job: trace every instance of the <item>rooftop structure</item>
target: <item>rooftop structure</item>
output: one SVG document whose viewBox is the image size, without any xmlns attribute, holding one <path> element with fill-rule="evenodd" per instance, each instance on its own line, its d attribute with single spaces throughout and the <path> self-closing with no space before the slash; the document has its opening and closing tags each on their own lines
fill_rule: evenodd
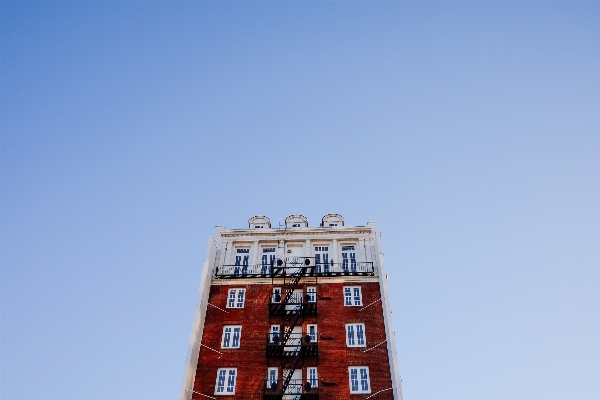
<svg viewBox="0 0 600 400">
<path fill-rule="evenodd" d="M 376 222 L 363 226 L 345 226 L 343 217 L 337 214 L 325 215 L 318 227 L 310 227 L 307 218 L 301 215 L 289 215 L 283 227 L 272 227 L 269 218 L 260 215 L 249 219 L 247 229 L 216 228 L 214 236 L 210 238 L 202 272 L 199 300 L 180 400 L 200 399 L 323 400 L 346 399 L 401 400 L 402 396 L 383 254 Z"/>
</svg>

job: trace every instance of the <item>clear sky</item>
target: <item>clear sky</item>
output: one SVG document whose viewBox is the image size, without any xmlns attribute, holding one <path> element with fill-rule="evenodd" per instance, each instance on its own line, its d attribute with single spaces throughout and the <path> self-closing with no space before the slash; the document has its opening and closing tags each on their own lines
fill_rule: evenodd
<svg viewBox="0 0 600 400">
<path fill-rule="evenodd" d="M 302 213 L 314 227 L 326 213 L 342 213 L 348 225 L 379 221 L 389 276 L 399 359 L 406 400 L 600 399 L 600 3 L 596 1 L 342 2 L 338 1 L 158 2 L 75 1 L 21 2 L 1 1 L 1 399 L 14 400 L 41 396 L 44 400 L 173 399 L 179 395 L 206 244 L 216 225 L 244 228 L 252 215 L 265 214 L 275 223 L 291 214 Z"/>
</svg>

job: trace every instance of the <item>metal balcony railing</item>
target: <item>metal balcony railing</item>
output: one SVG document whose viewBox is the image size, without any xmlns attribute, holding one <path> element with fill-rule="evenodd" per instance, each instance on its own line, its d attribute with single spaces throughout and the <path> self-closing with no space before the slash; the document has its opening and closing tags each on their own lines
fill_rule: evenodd
<svg viewBox="0 0 600 400">
<path fill-rule="evenodd" d="M 315 269 L 315 274 L 318 276 L 370 276 L 374 275 L 373 262 L 353 262 L 350 259 L 348 262 L 338 263 L 334 263 L 332 262 L 328 263 L 316 264 Z"/>
<path fill-rule="evenodd" d="M 316 276 L 320 277 L 337 276 L 370 276 L 374 275 L 374 268 L 372 262 L 353 262 L 353 260 L 346 260 L 341 263 L 334 263 L 332 262 L 315 264 L 314 258 L 306 257 L 298 257 L 279 260 L 272 264 L 244 265 L 223 265 L 215 267 L 215 278 L 276 278 L 289 277 L 301 272 L 302 276 Z"/>
<path fill-rule="evenodd" d="M 281 296 L 277 297 L 276 295 L 271 296 L 269 302 L 269 312 L 271 316 L 276 316 L 291 317 L 298 313 L 301 315 L 317 315 L 317 310 L 316 293 L 309 294 L 305 292 L 304 293 L 294 294 L 291 298 L 286 301 L 282 301 Z"/>
<path fill-rule="evenodd" d="M 288 339 L 284 344 L 282 335 L 278 333 L 268 333 L 266 340 L 266 353 L 267 357 L 295 357 L 299 354 L 303 357 L 318 357 L 318 344 L 316 340 L 311 339 L 310 335 L 297 334 L 291 333 Z"/>
<path fill-rule="evenodd" d="M 282 390 L 283 386 L 283 380 L 274 380 L 272 381 L 268 379 L 264 381 L 263 400 L 319 400 L 319 393 L 318 380 L 312 380 L 304 381 L 300 379 L 291 379 L 285 391 Z"/>
</svg>

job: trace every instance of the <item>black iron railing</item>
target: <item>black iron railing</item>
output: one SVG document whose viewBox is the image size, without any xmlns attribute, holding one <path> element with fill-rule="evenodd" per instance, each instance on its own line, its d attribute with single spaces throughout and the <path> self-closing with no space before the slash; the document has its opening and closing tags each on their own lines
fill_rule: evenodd
<svg viewBox="0 0 600 400">
<path fill-rule="evenodd" d="M 304 276 L 317 276 L 321 277 L 336 276 L 370 276 L 374 275 L 374 268 L 372 262 L 352 262 L 352 259 L 342 263 L 325 263 L 315 264 L 314 258 L 303 257 L 291 258 L 280 260 L 272 264 L 244 265 L 224 265 L 215 267 L 215 278 L 271 278 L 290 277 L 296 275 L 300 272 Z"/>
<path fill-rule="evenodd" d="M 373 262 L 352 262 L 351 261 L 340 263 L 323 263 L 315 265 L 315 274 L 318 276 L 350 276 L 354 275 L 359 276 L 365 276 L 374 275 Z"/>
<path fill-rule="evenodd" d="M 295 357 L 299 354 L 304 357 L 318 357 L 318 344 L 316 340 L 309 335 L 291 333 L 286 341 L 280 333 L 268 333 L 266 340 L 266 353 L 267 357 Z"/>
<path fill-rule="evenodd" d="M 294 400 L 315 400 L 319 399 L 319 393 L 318 380 L 312 380 L 291 379 L 284 391 L 283 388 L 284 384 L 283 380 L 270 380 L 268 379 L 264 381 L 263 398 L 265 400 L 285 399 Z"/>
<path fill-rule="evenodd" d="M 316 315 L 317 311 L 316 292 L 312 293 L 307 293 L 305 292 L 301 294 L 294 294 L 287 302 L 279 300 L 274 296 L 271 297 L 269 303 L 269 312 L 271 316 L 275 316 L 292 317 L 299 313 L 301 315 Z"/>
</svg>

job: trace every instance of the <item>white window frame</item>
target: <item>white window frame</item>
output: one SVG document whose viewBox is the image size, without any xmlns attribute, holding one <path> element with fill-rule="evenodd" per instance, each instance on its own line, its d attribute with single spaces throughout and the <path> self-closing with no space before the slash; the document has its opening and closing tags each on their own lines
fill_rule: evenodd
<svg viewBox="0 0 600 400">
<path fill-rule="evenodd" d="M 237 368 L 219 368 L 217 371 L 217 376 L 215 384 L 215 390 L 214 395 L 221 395 L 228 396 L 235 395 L 235 389 L 237 378 Z M 221 373 L 221 371 L 225 371 L 224 377 L 223 386 L 219 386 L 219 380 Z M 232 370 L 233 372 L 233 383 L 234 384 L 230 385 L 230 379 L 232 376 Z M 218 390 L 222 387 L 221 391 Z"/>
<path fill-rule="evenodd" d="M 344 302 L 344 306 L 350 306 L 348 307 L 358 306 L 363 306 L 362 297 L 362 291 L 360 286 L 344 286 L 343 288 Z M 358 298 L 357 294 L 358 292 Z"/>
<path fill-rule="evenodd" d="M 224 325 L 222 339 L 221 344 L 221 348 L 226 349 L 239 349 L 241 342 L 241 335 L 242 325 Z M 233 345 L 236 332 L 236 329 L 238 329 L 237 336 L 238 341 L 237 346 Z M 227 333 L 229 335 L 228 340 L 228 346 L 225 346 L 225 342 Z"/>
<path fill-rule="evenodd" d="M 307 324 L 306 327 L 306 335 L 307 335 L 311 336 L 311 343 L 316 343 L 318 340 L 318 331 L 317 324 Z M 310 328 L 313 327 L 314 327 L 314 337 L 311 335 L 310 334 Z"/>
<path fill-rule="evenodd" d="M 276 324 L 272 325 L 271 324 L 269 335 L 269 343 L 274 343 L 273 339 L 274 333 L 277 333 L 278 334 L 280 339 L 280 344 L 281 342 L 281 326 Z"/>
<path fill-rule="evenodd" d="M 369 368 L 366 366 L 348 366 L 349 385 L 350 393 L 353 394 L 366 394 L 371 393 L 370 377 L 369 372 Z M 353 390 L 352 381 L 352 369 L 356 370 L 357 390 Z M 367 389 L 365 390 L 363 385 L 366 380 Z M 363 372 L 364 371 L 366 375 L 366 379 L 364 379 Z"/>
<path fill-rule="evenodd" d="M 261 270 L 263 270 L 271 267 L 276 265 L 276 247 L 274 246 L 264 246 L 263 248 L 262 246 L 261 257 Z M 267 272 L 269 271 L 264 271 Z"/>
<path fill-rule="evenodd" d="M 317 367 L 308 367 L 307 370 L 307 382 L 308 380 L 311 384 L 311 385 L 313 388 L 318 387 L 318 381 L 319 383 L 318 376 L 318 371 Z M 314 378 L 312 377 L 311 376 L 311 372 L 314 372 Z"/>
<path fill-rule="evenodd" d="M 268 384 L 269 389 L 271 384 L 273 382 L 277 383 L 278 381 L 278 368 L 276 367 L 269 367 L 268 370 L 267 376 Z M 273 381 L 272 372 L 274 372 L 274 379 Z"/>
<path fill-rule="evenodd" d="M 345 323 L 346 331 L 346 341 L 347 347 L 366 347 L 366 338 L 365 323 Z M 362 330 L 362 344 L 360 343 L 358 335 L 359 330 Z"/>
<path fill-rule="evenodd" d="M 272 293 L 272 302 L 275 303 L 281 303 L 282 299 L 282 288 L 280 287 L 274 287 Z M 276 296 L 275 296 L 278 291 L 279 295 L 279 301 L 276 301 Z"/>
<path fill-rule="evenodd" d="M 246 267 L 249 265 L 251 253 L 251 249 L 247 247 L 236 247 L 236 250 L 234 254 L 234 265 L 237 266 L 242 267 Z"/>
<path fill-rule="evenodd" d="M 318 268 L 317 272 L 322 273 L 330 272 L 329 247 L 331 246 L 329 245 L 315 245 L 313 246 L 315 258 L 315 263 L 317 262 L 317 258 L 319 258 L 318 264 L 316 264 L 317 268 Z"/>
<path fill-rule="evenodd" d="M 352 272 L 357 272 L 357 268 L 358 266 L 356 258 L 356 245 L 352 244 L 342 244 L 341 247 L 342 267 L 345 271 Z"/>
<path fill-rule="evenodd" d="M 246 298 L 246 289 L 244 288 L 235 288 L 233 289 L 229 289 L 228 292 L 226 308 L 244 308 L 244 306 Z M 243 292 L 241 305 L 239 305 L 239 292 Z M 232 294 L 233 292 L 233 296 L 232 298 Z M 233 300 L 233 304 L 232 302 L 231 300 Z"/>
<path fill-rule="evenodd" d="M 307 293 L 309 296 L 309 300 L 307 301 L 311 303 L 316 302 L 316 291 L 317 289 L 318 288 L 310 286 L 312 287 L 307 287 Z"/>
</svg>

